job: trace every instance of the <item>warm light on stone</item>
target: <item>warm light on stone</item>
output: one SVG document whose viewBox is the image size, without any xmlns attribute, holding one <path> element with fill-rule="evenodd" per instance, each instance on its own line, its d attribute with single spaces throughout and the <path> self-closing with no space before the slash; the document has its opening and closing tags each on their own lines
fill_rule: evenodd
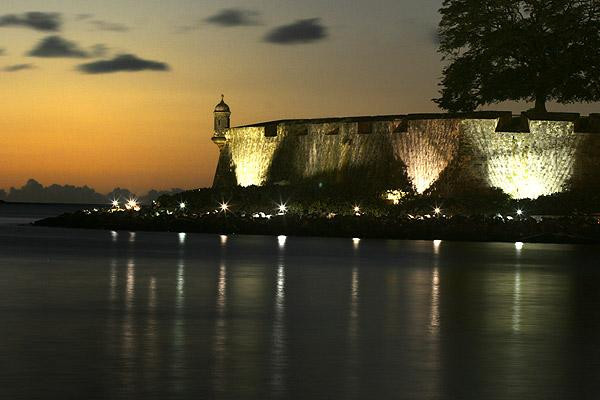
<svg viewBox="0 0 600 400">
<path fill-rule="evenodd" d="M 455 156 L 458 150 L 459 126 L 459 120 L 439 119 L 433 120 L 411 121 L 407 132 L 395 136 L 393 144 L 396 156 L 406 165 L 406 171 L 416 191 L 421 194 L 433 184 Z"/>
<path fill-rule="evenodd" d="M 278 143 L 277 137 L 265 137 L 263 127 L 250 127 L 248 128 L 237 128 L 229 131 L 227 135 L 229 149 L 234 165 L 235 176 L 239 185 L 245 187 L 253 185 L 259 186 L 264 184 Z"/>
<path fill-rule="evenodd" d="M 228 129 L 222 134 L 226 141 L 221 150 L 218 171 L 227 171 L 226 185 L 292 184 L 306 179 L 327 177 L 338 182 L 363 174 L 369 179 L 385 179 L 381 184 L 385 185 L 389 176 L 389 188 L 411 183 L 417 193 L 423 193 L 439 181 L 441 188 L 447 192 L 459 189 L 499 188 L 515 199 L 532 198 L 560 192 L 572 186 L 575 177 L 578 185 L 594 179 L 587 166 L 600 161 L 600 155 L 594 150 L 584 151 L 582 143 L 591 143 L 592 149 L 600 148 L 600 135 L 592 133 L 576 133 L 574 121 L 543 121 L 522 119 L 521 125 L 512 124 L 509 114 L 497 114 L 478 114 L 481 118 L 448 118 L 438 115 L 395 116 L 366 119 L 357 118 L 298 121 L 283 121 Z M 384 197 L 395 204 L 399 203 L 405 193 L 398 190 L 390 190 L 384 193 Z M 512 132 L 496 131 L 502 117 L 503 125 Z"/>
<path fill-rule="evenodd" d="M 573 174 L 577 151 L 582 137 L 575 133 L 573 122 L 529 121 L 530 132 L 494 132 L 495 122 L 488 120 L 465 120 L 463 124 L 465 137 L 482 161 L 481 175 L 491 187 L 498 187 L 515 199 L 529 198 L 534 199 L 542 195 L 548 195 L 563 191 L 567 186 Z"/>
</svg>

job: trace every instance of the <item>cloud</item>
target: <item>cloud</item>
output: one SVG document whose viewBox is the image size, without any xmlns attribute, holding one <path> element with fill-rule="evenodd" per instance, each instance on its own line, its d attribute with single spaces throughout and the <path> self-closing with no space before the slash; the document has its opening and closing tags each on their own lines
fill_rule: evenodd
<svg viewBox="0 0 600 400">
<path fill-rule="evenodd" d="M 204 20 L 208 23 L 225 27 L 249 26 L 260 25 L 257 17 L 259 13 L 255 11 L 242 9 L 229 8 L 220 10 L 220 11 Z"/>
<path fill-rule="evenodd" d="M 102 44 L 96 44 L 90 47 L 90 55 L 93 57 L 103 57 L 107 55 L 109 51 L 109 49 L 106 45 Z"/>
<path fill-rule="evenodd" d="M 40 183 L 33 179 L 29 179 L 26 184 L 19 188 L 11 187 L 8 193 L 4 190 L 0 189 L 0 200 L 15 202 L 65 203 L 92 204 L 108 204 L 115 199 L 121 202 L 131 198 L 136 198 L 137 196 L 127 189 L 121 188 L 116 188 L 107 194 L 103 194 L 99 193 L 94 189 L 88 186 L 61 185 L 55 184 L 45 187 Z M 161 195 L 166 194 L 175 194 L 183 191 L 183 189 L 175 188 L 167 191 L 160 191 L 152 189 L 145 195 L 141 196 L 138 200 L 142 203 L 150 203 Z"/>
<path fill-rule="evenodd" d="M 132 54 L 120 54 L 112 59 L 106 60 L 102 60 L 79 65 L 78 68 L 81 72 L 89 74 L 98 74 L 119 72 L 123 71 L 130 72 L 134 72 L 146 70 L 167 71 L 170 69 L 167 63 L 142 59 Z"/>
<path fill-rule="evenodd" d="M 37 57 L 50 57 L 73 58 L 85 58 L 89 57 L 89 53 L 82 49 L 74 42 L 69 41 L 59 36 L 53 35 L 55 36 L 49 36 L 41 40 L 37 45 L 37 46 L 27 53 L 27 55 Z"/>
<path fill-rule="evenodd" d="M 89 13 L 81 13 L 76 15 L 76 20 L 86 20 L 94 17 L 94 15 Z"/>
<path fill-rule="evenodd" d="M 298 20 L 291 24 L 277 27 L 272 30 L 265 36 L 264 40 L 270 43 L 286 45 L 304 44 L 314 42 L 325 39 L 328 35 L 327 28 L 323 26 L 318 18 Z"/>
<path fill-rule="evenodd" d="M 2 56 L 6 54 L 5 49 L 1 48 L 0 49 L 0 56 Z"/>
<path fill-rule="evenodd" d="M 12 187 L 5 198 L 7 201 L 20 202 L 44 202 L 67 203 L 106 203 L 106 198 L 102 194 L 98 193 L 93 189 L 87 186 L 79 187 L 68 185 L 63 186 L 55 184 L 45 187 L 34 179 L 29 179 L 25 185 L 20 188 L 16 188 Z"/>
<path fill-rule="evenodd" d="M 61 15 L 57 13 L 33 12 L 29 12 L 24 14 L 9 14 L 0 16 L 0 27 L 24 27 L 40 31 L 59 31 L 61 27 Z"/>
<path fill-rule="evenodd" d="M 10 65 L 3 68 L 2 67 L 2 71 L 7 72 L 16 72 L 26 70 L 33 69 L 36 67 L 32 64 L 16 64 L 14 65 Z"/>
<path fill-rule="evenodd" d="M 126 32 L 130 30 L 131 29 L 127 26 L 123 24 L 110 22 L 101 20 L 93 20 L 89 22 L 98 30 L 102 31 L 119 32 Z"/>
</svg>

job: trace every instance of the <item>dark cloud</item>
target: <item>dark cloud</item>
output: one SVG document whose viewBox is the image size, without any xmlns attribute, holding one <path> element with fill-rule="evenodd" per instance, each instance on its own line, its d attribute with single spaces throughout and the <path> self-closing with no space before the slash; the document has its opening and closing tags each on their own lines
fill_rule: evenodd
<svg viewBox="0 0 600 400">
<path fill-rule="evenodd" d="M 7 201 L 18 202 L 71 203 L 106 203 L 106 197 L 87 186 L 80 187 L 69 185 L 59 185 L 55 184 L 45 187 L 34 179 L 29 179 L 25 185 L 20 188 L 16 188 L 12 187 L 5 198 Z"/>
<path fill-rule="evenodd" d="M 109 49 L 106 45 L 102 44 L 96 44 L 90 47 L 90 55 L 93 57 L 103 57 L 107 55 L 109 50 Z"/>
<path fill-rule="evenodd" d="M 89 53 L 82 49 L 74 42 L 69 41 L 59 36 L 49 36 L 41 40 L 28 54 L 29 56 L 40 57 L 83 58 L 89 57 Z"/>
<path fill-rule="evenodd" d="M 94 17 L 94 15 L 89 13 L 79 13 L 81 14 L 77 14 L 76 17 L 77 20 L 86 20 Z"/>
<path fill-rule="evenodd" d="M 0 16 L 0 27 L 25 27 L 40 31 L 59 31 L 61 27 L 61 15 L 57 13 L 33 12 L 29 12 L 24 14 L 9 14 Z"/>
<path fill-rule="evenodd" d="M 255 11 L 242 9 L 228 8 L 230 9 L 223 9 L 217 13 L 205 19 L 208 23 L 225 27 L 250 26 L 259 25 L 258 17 L 259 13 Z"/>
<path fill-rule="evenodd" d="M 102 60 L 79 65 L 78 68 L 81 72 L 89 74 L 98 74 L 119 72 L 123 71 L 130 72 L 134 72 L 146 70 L 167 71 L 170 69 L 167 63 L 142 59 L 132 54 L 120 54 L 112 59 L 106 60 Z"/>
<path fill-rule="evenodd" d="M 115 32 L 126 32 L 130 30 L 129 27 L 123 24 L 110 22 L 101 20 L 93 20 L 89 22 L 97 29 L 97 30 Z"/>
<path fill-rule="evenodd" d="M 16 64 L 14 65 L 10 65 L 3 68 L 2 67 L 2 71 L 7 72 L 16 72 L 26 70 L 33 69 L 36 67 L 32 64 Z"/>
<path fill-rule="evenodd" d="M 264 40 L 267 42 L 276 44 L 289 45 L 302 44 L 314 42 L 325 39 L 328 35 L 327 28 L 323 26 L 318 18 L 308 19 L 298 20 L 292 24 L 280 26 L 273 29 L 266 35 Z"/>
<path fill-rule="evenodd" d="M 5 190 L 0 189 L 0 200 L 15 202 L 63 203 L 96 204 L 108 204 L 113 200 L 117 200 L 123 202 L 131 198 L 137 198 L 136 194 L 127 189 L 121 188 L 116 188 L 107 194 L 98 193 L 95 189 L 87 186 L 60 185 L 54 184 L 46 187 L 34 179 L 29 179 L 26 184 L 19 188 L 11 187 L 7 193 Z M 175 188 L 174 189 L 163 191 L 152 189 L 146 194 L 138 198 L 138 201 L 145 204 L 150 203 L 161 195 L 166 194 L 175 194 L 183 191 L 183 189 Z"/>
</svg>

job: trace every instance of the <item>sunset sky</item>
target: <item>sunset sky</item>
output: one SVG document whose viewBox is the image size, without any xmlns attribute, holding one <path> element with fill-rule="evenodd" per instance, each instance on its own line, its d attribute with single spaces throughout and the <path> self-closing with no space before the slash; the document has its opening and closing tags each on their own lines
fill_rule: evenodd
<svg viewBox="0 0 600 400">
<path fill-rule="evenodd" d="M 359 1 L 289 0 L 241 1 L 163 0 L 43 1 L 3 0 L 0 11 L 0 189 L 23 185 L 29 177 L 44 183 L 89 185 L 104 193 L 119 185 L 140 192 L 153 188 L 210 186 L 219 151 L 212 141 L 212 111 L 222 92 L 232 109 L 232 125 L 284 118 L 307 118 L 329 116 L 390 114 L 439 111 L 430 99 L 435 97 L 442 64 L 436 51 L 435 34 L 441 0 L 389 0 Z M 568 110 L 586 113 L 600 110 L 597 104 L 560 107 L 550 105 L 551 111 Z M 491 107 L 519 111 L 528 107 L 511 104 Z"/>
</svg>

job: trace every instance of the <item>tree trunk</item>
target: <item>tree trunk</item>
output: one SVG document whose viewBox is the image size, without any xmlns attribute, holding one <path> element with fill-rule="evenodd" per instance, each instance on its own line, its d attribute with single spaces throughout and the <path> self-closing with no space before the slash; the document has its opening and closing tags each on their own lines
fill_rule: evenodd
<svg viewBox="0 0 600 400">
<path fill-rule="evenodd" d="M 546 96 L 544 95 L 538 95 L 540 94 L 536 95 L 535 106 L 534 111 L 540 113 L 545 113 L 547 112 L 546 105 Z"/>
</svg>

